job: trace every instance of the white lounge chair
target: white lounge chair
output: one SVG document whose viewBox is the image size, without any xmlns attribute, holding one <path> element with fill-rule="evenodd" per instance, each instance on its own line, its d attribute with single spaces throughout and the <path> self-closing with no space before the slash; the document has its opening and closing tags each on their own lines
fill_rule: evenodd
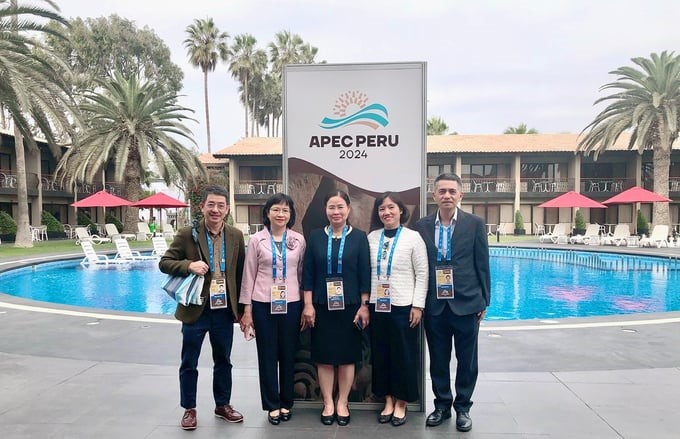
<svg viewBox="0 0 680 439">
<path fill-rule="evenodd" d="M 137 225 L 137 240 L 147 240 L 153 237 L 153 233 L 151 232 L 147 223 L 145 222 L 138 222 Z"/>
<path fill-rule="evenodd" d="M 76 241 L 76 245 L 82 245 L 83 242 L 90 242 L 96 244 L 100 244 L 104 242 L 111 242 L 111 239 L 94 234 L 91 235 L 86 227 L 75 227 Z"/>
<path fill-rule="evenodd" d="M 617 245 L 615 246 L 627 245 L 627 241 L 630 236 L 630 228 L 628 224 L 617 224 L 612 235 L 613 236 L 606 236 L 601 238 L 601 244 L 606 245 Z"/>
<path fill-rule="evenodd" d="M 584 234 L 580 236 L 580 234 L 572 236 L 568 241 L 572 244 L 577 244 L 575 243 L 595 245 L 599 243 L 599 232 L 600 228 L 599 224 L 588 224 Z"/>
<path fill-rule="evenodd" d="M 117 252 L 113 259 L 118 260 L 124 260 L 132 262 L 138 262 L 154 260 L 159 259 L 155 256 L 144 256 L 138 251 L 131 249 L 127 240 L 122 238 L 113 239 L 116 246 Z"/>
<path fill-rule="evenodd" d="M 161 227 L 162 236 L 165 238 L 171 239 L 175 236 L 175 232 L 171 224 L 167 223 L 163 223 Z"/>
<path fill-rule="evenodd" d="M 539 242 L 547 242 L 549 239 L 552 243 L 563 244 L 568 243 L 568 234 L 567 236 L 568 228 L 566 223 L 560 223 L 555 225 L 552 231 L 543 235 L 539 237 Z"/>
<path fill-rule="evenodd" d="M 105 255 L 101 255 L 96 253 L 93 246 L 92 242 L 88 240 L 79 242 L 85 256 L 80 263 L 81 266 L 89 268 L 96 267 L 100 266 L 107 267 L 111 264 L 128 264 L 130 261 L 116 260 L 109 258 Z"/>
<path fill-rule="evenodd" d="M 668 225 L 655 225 L 649 237 L 642 238 L 639 242 L 639 246 L 643 247 L 655 245 L 659 248 L 663 247 L 661 246 L 669 247 L 668 238 L 668 232 L 669 228 Z"/>
<path fill-rule="evenodd" d="M 134 234 L 130 234 L 120 233 L 117 228 L 115 224 L 111 223 L 106 223 L 105 226 L 105 230 L 107 235 L 110 239 L 114 240 L 118 238 L 130 239 L 134 239 L 135 235 Z"/>
<path fill-rule="evenodd" d="M 152 240 L 153 247 L 152 256 L 159 258 L 164 255 L 168 248 L 167 242 L 164 237 L 153 237 Z"/>
</svg>

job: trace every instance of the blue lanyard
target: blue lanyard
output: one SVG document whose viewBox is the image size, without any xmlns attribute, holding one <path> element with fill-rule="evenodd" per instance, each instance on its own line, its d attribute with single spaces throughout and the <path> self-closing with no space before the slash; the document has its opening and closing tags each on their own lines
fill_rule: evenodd
<svg viewBox="0 0 680 439">
<path fill-rule="evenodd" d="M 392 263 L 393 257 L 397 242 L 403 226 L 401 224 L 398 228 L 393 241 L 392 242 L 389 256 L 386 269 L 386 275 L 388 279 L 391 275 Z M 377 255 L 377 276 L 379 280 L 381 273 L 381 250 L 384 244 L 385 232 L 383 228 L 380 239 L 379 244 Z"/>
<path fill-rule="evenodd" d="M 213 248 L 213 244 L 212 239 L 207 229 L 206 230 L 206 236 L 209 253 L 210 268 L 215 273 L 214 253 Z M 220 273 L 225 273 L 226 269 L 226 235 L 223 229 L 223 238 L 221 255 L 220 268 Z"/>
<path fill-rule="evenodd" d="M 346 236 L 348 231 L 348 227 L 346 224 L 343 228 L 340 244 L 338 256 L 337 273 L 342 275 L 342 261 L 345 243 Z M 328 226 L 327 253 L 327 271 L 328 275 L 332 275 L 332 267 L 331 263 L 333 232 L 331 226 Z"/>
<path fill-rule="evenodd" d="M 282 256 L 282 277 L 285 282 L 287 275 L 286 247 L 286 242 L 287 231 L 284 231 L 282 242 L 281 250 Z M 277 261 L 276 254 L 277 256 L 276 248 L 276 244 L 272 235 L 271 236 L 271 240 L 272 262 L 273 272 L 272 276 L 274 281 L 276 281 L 277 275 Z"/>
<path fill-rule="evenodd" d="M 445 227 L 440 222 L 439 229 L 439 237 L 437 251 L 437 262 L 441 262 L 443 257 L 442 253 L 443 239 L 445 233 L 447 237 L 447 242 L 446 261 L 451 261 L 451 250 L 452 234 L 451 229 L 452 225 Z"/>
</svg>

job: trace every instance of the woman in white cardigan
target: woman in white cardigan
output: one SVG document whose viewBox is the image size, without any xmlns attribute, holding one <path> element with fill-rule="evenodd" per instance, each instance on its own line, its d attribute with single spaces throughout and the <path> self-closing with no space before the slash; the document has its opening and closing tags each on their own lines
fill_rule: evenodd
<svg viewBox="0 0 680 439">
<path fill-rule="evenodd" d="M 372 232 L 368 236 L 372 269 L 371 296 L 371 318 L 372 380 L 373 391 L 377 396 L 385 398 L 385 405 L 378 418 L 379 423 L 391 423 L 395 426 L 403 425 L 406 421 L 407 403 L 419 400 L 418 383 L 420 363 L 418 353 L 418 330 L 426 300 L 429 273 L 426 246 L 418 232 L 408 229 L 403 225 L 408 219 L 409 213 L 397 193 L 387 192 L 378 197 L 374 204 L 371 221 Z"/>
</svg>

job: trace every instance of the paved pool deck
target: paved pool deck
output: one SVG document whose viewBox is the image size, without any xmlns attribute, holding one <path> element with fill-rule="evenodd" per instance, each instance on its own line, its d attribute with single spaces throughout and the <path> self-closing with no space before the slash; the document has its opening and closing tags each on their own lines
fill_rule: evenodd
<svg viewBox="0 0 680 439">
<path fill-rule="evenodd" d="M 178 369 L 181 327 L 172 317 L 96 310 L 51 305 L 0 294 L 0 435 L 3 439 L 26 438 L 302 438 L 363 438 L 367 437 L 414 438 L 626 438 L 655 439 L 680 437 L 680 312 L 546 321 L 484 322 L 480 336 L 480 375 L 471 412 L 474 428 L 468 433 L 458 433 L 450 420 L 435 428 L 425 427 L 426 413 L 409 412 L 406 426 L 378 425 L 374 411 L 353 410 L 349 427 L 320 425 L 318 409 L 295 407 L 292 421 L 271 427 L 260 407 L 255 344 L 246 342 L 236 331 L 232 359 L 234 366 L 233 405 L 246 416 L 243 424 L 228 424 L 212 416 L 211 371 L 209 345 L 200 360 L 198 429 L 188 433 L 177 427 L 183 411 L 178 402 Z M 431 382 L 426 374 L 426 410 L 432 409 Z M 654 254 L 680 255 L 680 249 L 654 249 Z M 18 265 L 22 262 L 0 259 L 0 268 Z"/>
</svg>

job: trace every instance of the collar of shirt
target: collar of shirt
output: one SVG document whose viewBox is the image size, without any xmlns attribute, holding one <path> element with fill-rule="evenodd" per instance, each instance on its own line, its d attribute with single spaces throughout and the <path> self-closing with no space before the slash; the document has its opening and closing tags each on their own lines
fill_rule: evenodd
<svg viewBox="0 0 680 439">
<path fill-rule="evenodd" d="M 441 222 L 440 217 L 440 213 L 438 209 L 435 221 L 435 229 L 438 229 L 440 225 Z M 454 224 L 457 220 L 458 208 L 456 208 L 454 212 L 453 216 L 449 225 Z"/>
</svg>

